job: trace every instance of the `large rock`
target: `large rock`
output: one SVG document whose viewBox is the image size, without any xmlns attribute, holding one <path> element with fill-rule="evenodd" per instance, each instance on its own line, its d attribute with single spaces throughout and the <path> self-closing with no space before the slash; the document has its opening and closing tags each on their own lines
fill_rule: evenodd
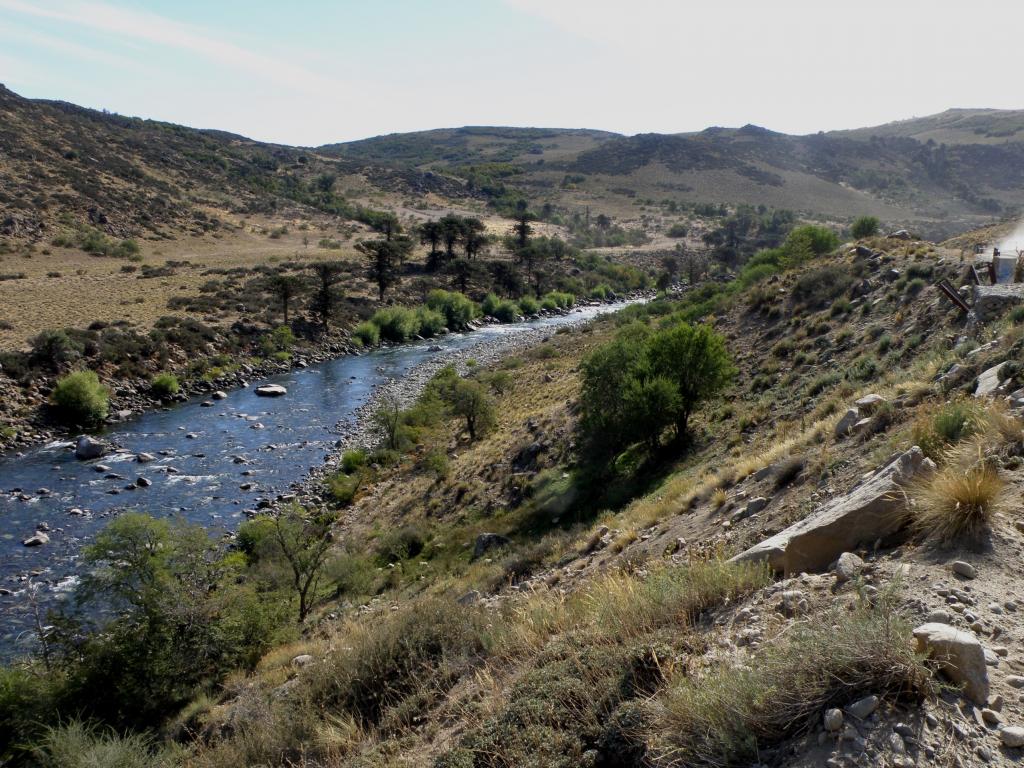
<svg viewBox="0 0 1024 768">
<path fill-rule="evenodd" d="M 768 561 L 774 570 L 787 573 L 824 570 L 843 553 L 856 550 L 859 545 L 893 537 L 907 522 L 904 486 L 917 476 L 934 470 L 935 464 L 925 457 L 919 447 L 915 446 L 908 451 L 895 457 L 847 494 L 830 500 L 805 519 L 732 558 L 732 562 Z"/>
<path fill-rule="evenodd" d="M 978 376 L 977 383 L 974 394 L 975 397 L 982 397 L 991 395 L 995 393 L 1001 384 L 1001 372 L 1006 364 L 1005 361 L 984 371 Z"/>
<path fill-rule="evenodd" d="M 482 533 L 477 536 L 474 546 L 473 555 L 474 560 L 482 556 L 491 550 L 506 546 L 512 543 L 510 539 L 499 534 L 491 533 Z"/>
<path fill-rule="evenodd" d="M 858 409 L 854 407 L 847 410 L 837 423 L 834 430 L 834 435 L 836 439 L 840 439 L 848 435 L 852 430 L 854 426 L 860 419 L 860 413 Z"/>
<path fill-rule="evenodd" d="M 1009 307 L 1024 303 L 1024 283 L 1009 283 L 994 285 L 974 285 L 974 293 L 973 312 L 982 323 L 1000 317 Z"/>
<path fill-rule="evenodd" d="M 101 441 L 86 435 L 81 435 L 76 442 L 75 455 L 76 459 L 83 460 L 90 460 L 102 457 L 107 452 L 108 447 L 105 443 Z"/>
<path fill-rule="evenodd" d="M 273 384 L 267 384 L 255 388 L 256 395 L 263 397 L 279 397 L 287 394 L 287 390 L 284 386 Z"/>
<path fill-rule="evenodd" d="M 959 630 L 949 625 L 940 623 L 925 623 L 912 631 L 917 642 L 918 652 L 924 653 L 938 662 L 943 673 L 954 682 L 963 686 L 965 695 L 976 704 L 985 705 L 989 695 L 989 683 L 984 648 L 973 633 Z"/>
</svg>

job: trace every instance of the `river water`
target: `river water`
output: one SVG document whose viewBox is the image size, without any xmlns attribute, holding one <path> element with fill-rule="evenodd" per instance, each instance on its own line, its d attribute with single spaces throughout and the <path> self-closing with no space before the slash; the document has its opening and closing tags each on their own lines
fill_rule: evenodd
<svg viewBox="0 0 1024 768">
<path fill-rule="evenodd" d="M 233 530 L 259 502 L 289 492 L 330 455 L 339 436 L 339 424 L 350 423 L 378 386 L 404 375 L 435 357 L 462 353 L 520 335 L 588 320 L 599 314 L 621 309 L 625 304 L 609 304 L 525 323 L 486 326 L 477 331 L 377 350 L 360 356 L 345 356 L 250 384 L 205 408 L 198 398 L 169 409 L 154 411 L 108 429 L 102 437 L 118 448 L 97 461 L 77 461 L 69 443 L 52 443 L 21 455 L 0 458 L 0 627 L 0 657 L 16 654 L 34 644 L 27 589 L 34 588 L 43 608 L 70 595 L 76 582 L 80 548 L 115 515 L 131 509 L 157 516 L 180 516 L 206 527 L 215 535 Z M 253 390 L 262 383 L 282 384 L 289 392 L 281 398 L 261 398 Z M 28 548 L 21 543 L 45 522 L 50 543 Z M 134 459 L 140 451 L 155 455 L 155 461 L 140 464 Z M 147 487 L 134 487 L 140 476 L 152 483 Z"/>
</svg>

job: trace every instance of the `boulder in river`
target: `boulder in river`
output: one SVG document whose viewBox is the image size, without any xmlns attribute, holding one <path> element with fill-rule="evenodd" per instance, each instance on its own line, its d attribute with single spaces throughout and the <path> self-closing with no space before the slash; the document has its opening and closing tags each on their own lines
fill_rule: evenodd
<svg viewBox="0 0 1024 768">
<path fill-rule="evenodd" d="M 258 396 L 265 397 L 279 397 L 287 394 L 287 389 L 283 386 L 275 384 L 268 384 L 256 387 L 255 392 Z"/>
<path fill-rule="evenodd" d="M 75 455 L 76 459 L 83 460 L 90 460 L 99 458 L 107 452 L 108 446 L 103 442 L 87 435 L 81 435 L 76 442 Z"/>
<path fill-rule="evenodd" d="M 37 547 L 49 543 L 49 536 L 44 532 L 38 531 L 22 542 L 25 547 Z"/>
</svg>

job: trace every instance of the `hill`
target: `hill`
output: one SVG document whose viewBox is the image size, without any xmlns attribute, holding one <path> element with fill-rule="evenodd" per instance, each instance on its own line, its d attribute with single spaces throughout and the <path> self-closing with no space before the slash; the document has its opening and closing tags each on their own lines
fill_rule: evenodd
<svg viewBox="0 0 1024 768">
<path fill-rule="evenodd" d="M 160 579 L 88 646 L 54 645 L 60 661 L 50 672 L 42 660 L 8 671 L 1 719 L 16 745 L 35 742 L 54 765 L 63 757 L 187 768 L 254 765 L 497 767 L 510 765 L 675 767 L 736 765 L 1016 765 L 1024 745 L 1019 585 L 1024 531 L 1018 509 L 1024 474 L 1020 399 L 1021 310 L 970 325 L 929 281 L 961 277 L 960 254 L 924 241 L 875 238 L 727 283 L 705 282 L 596 324 L 553 334 L 538 346 L 498 361 L 459 360 L 402 412 L 408 432 L 391 448 L 387 436 L 337 456 L 296 497 L 310 508 L 309 525 L 332 521 L 332 547 L 308 617 L 299 625 L 288 551 L 302 536 L 288 526 L 288 507 L 247 524 L 223 557 L 190 555 L 188 531 L 167 531 L 129 515 L 111 525 L 110 552 L 98 554 L 128 580 L 135 566 Z M 601 361 L 636 366 L 627 351 L 688 321 L 706 321 L 726 343 L 736 377 L 692 414 L 689 440 L 676 439 L 675 426 L 626 446 L 616 460 L 595 466 L 586 447 L 587 381 Z M 486 387 L 493 405 L 492 429 L 467 435 L 464 417 L 436 407 L 459 382 Z M 143 533 L 181 555 L 134 565 L 114 559 Z M 45 733 L 36 722 L 63 712 L 101 717 L 117 731 L 92 730 L 73 720 Z M 89 698 L 83 679 L 120 695 Z"/>
</svg>

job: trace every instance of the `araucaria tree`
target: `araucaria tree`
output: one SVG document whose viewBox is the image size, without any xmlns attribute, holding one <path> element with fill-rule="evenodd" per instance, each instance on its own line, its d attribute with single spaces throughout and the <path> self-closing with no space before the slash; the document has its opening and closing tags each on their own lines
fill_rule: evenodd
<svg viewBox="0 0 1024 768">
<path fill-rule="evenodd" d="M 325 333 L 329 332 L 329 323 L 336 311 L 341 299 L 336 288 L 337 284 L 341 281 L 344 270 L 343 264 L 336 262 L 319 262 L 311 266 L 316 282 L 316 289 L 310 304 L 310 310 L 318 319 Z"/>
<path fill-rule="evenodd" d="M 378 288 L 379 300 L 383 301 L 386 291 L 400 281 L 400 266 L 412 249 L 412 242 L 407 236 L 396 236 L 391 239 L 364 241 L 357 243 L 356 248 L 367 257 L 368 263 L 367 277 L 374 281 Z"/>
<path fill-rule="evenodd" d="M 269 285 L 269 289 L 281 307 L 283 315 L 283 321 L 286 326 L 289 322 L 289 312 L 292 300 L 299 294 L 302 286 L 302 282 L 296 275 L 276 274 L 270 278 Z"/>
</svg>

